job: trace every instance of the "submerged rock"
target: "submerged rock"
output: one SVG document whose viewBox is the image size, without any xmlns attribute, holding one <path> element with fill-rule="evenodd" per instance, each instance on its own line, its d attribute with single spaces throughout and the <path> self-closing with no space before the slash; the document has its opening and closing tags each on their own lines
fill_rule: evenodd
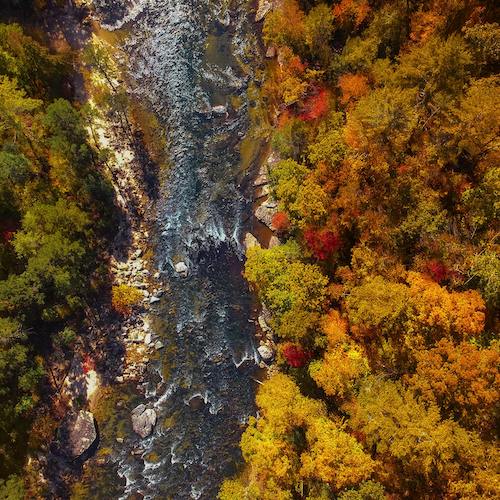
<svg viewBox="0 0 500 500">
<path fill-rule="evenodd" d="M 75 414 L 70 414 L 63 423 L 59 429 L 59 439 L 61 447 L 66 455 L 73 459 L 80 457 L 97 441 L 98 437 L 93 414 L 89 411 L 82 410 Z"/>
<path fill-rule="evenodd" d="M 140 437 L 145 438 L 151 434 L 154 427 L 157 419 L 157 415 L 154 409 L 146 409 L 145 404 L 140 404 L 131 412 L 131 416 L 133 429 Z"/>
</svg>

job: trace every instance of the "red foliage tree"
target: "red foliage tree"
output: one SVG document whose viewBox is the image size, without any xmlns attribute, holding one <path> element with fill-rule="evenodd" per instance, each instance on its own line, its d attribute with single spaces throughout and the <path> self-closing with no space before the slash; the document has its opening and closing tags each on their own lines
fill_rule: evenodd
<svg viewBox="0 0 500 500">
<path fill-rule="evenodd" d="M 299 345 L 291 343 L 287 343 L 283 346 L 282 351 L 283 355 L 289 365 L 295 368 L 299 368 L 305 366 L 311 358 L 311 353 L 305 350 Z"/>
<path fill-rule="evenodd" d="M 325 89 L 320 89 L 317 93 L 308 97 L 304 103 L 302 112 L 299 116 L 299 118 L 305 121 L 313 120 L 319 118 L 323 116 L 328 112 L 329 106 L 329 92 Z"/>
<path fill-rule="evenodd" d="M 288 230 L 290 225 L 290 222 L 288 216 L 285 212 L 280 211 L 275 213 L 272 219 L 272 225 L 278 233 L 279 232 L 284 232 Z"/>
<path fill-rule="evenodd" d="M 435 281 L 439 283 L 449 278 L 450 274 L 449 270 L 446 265 L 436 259 L 432 259 L 426 263 L 425 268 L 426 273 Z"/>
<path fill-rule="evenodd" d="M 305 240 L 308 247 L 313 253 L 318 260 L 326 260 L 341 247 L 341 240 L 339 236 L 331 231 L 325 229 L 321 230 L 307 229 L 304 233 Z"/>
</svg>

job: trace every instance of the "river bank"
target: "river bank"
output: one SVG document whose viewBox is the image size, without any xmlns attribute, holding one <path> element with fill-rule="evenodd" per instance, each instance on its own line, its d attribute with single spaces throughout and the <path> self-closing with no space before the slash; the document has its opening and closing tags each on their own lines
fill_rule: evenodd
<svg viewBox="0 0 500 500">
<path fill-rule="evenodd" d="M 264 235 L 266 229 L 250 216 L 253 202 L 265 200 L 266 190 L 261 162 L 265 157 L 267 123 L 259 122 L 265 113 L 259 100 L 259 80 L 254 77 L 261 48 L 255 33 L 255 11 L 246 11 L 246 6 L 230 14 L 214 6 L 215 18 L 209 11 L 184 12 L 187 21 L 203 12 L 205 47 L 195 37 L 189 62 L 173 53 L 167 63 L 172 77 L 197 63 L 201 69 L 194 93 L 199 93 L 193 110 L 192 94 L 170 93 L 170 85 L 177 85 L 176 80 L 164 81 L 164 88 L 156 88 L 137 61 L 156 48 L 140 45 L 140 57 L 136 38 L 149 31 L 151 36 L 159 19 L 168 30 L 171 19 L 151 17 L 148 9 L 133 22 L 148 23 L 139 30 L 127 21 L 125 31 L 104 31 L 91 17 L 85 24 L 92 27 L 87 36 L 96 46 L 109 48 L 119 67 L 128 69 L 126 75 L 114 70 L 108 93 L 127 88 L 134 112 L 135 123 L 116 112 L 96 118 L 89 127 L 96 149 L 109 156 L 106 165 L 121 215 L 116 237 L 102 258 L 109 270 L 109 290 L 87 308 L 85 345 L 76 352 L 64 384 L 66 397 L 75 411 L 90 410 L 97 423 L 99 444 L 87 462 L 88 455 L 68 465 L 61 457 L 58 445 L 51 448 L 46 467 L 54 496 L 78 498 L 168 494 L 178 498 L 212 498 L 221 479 L 233 473 L 239 460 L 238 443 L 245 421 L 254 411 L 255 367 L 271 360 L 264 348 L 273 349 L 272 332 L 259 333 L 254 345 L 255 325 L 264 326 L 260 310 L 241 275 L 244 234 Z M 86 67 L 78 94 L 95 105 L 107 75 Z M 168 149 L 173 171 L 154 173 L 155 128 L 168 136 Z M 121 287 L 140 292 L 140 299 L 126 315 L 118 316 L 112 307 L 113 289 Z M 154 66 L 165 53 L 146 60 Z M 170 35 L 178 36 L 178 26 L 174 24 Z M 274 237 L 266 234 L 264 246 Z M 178 82 L 190 83 L 189 75 Z"/>
</svg>

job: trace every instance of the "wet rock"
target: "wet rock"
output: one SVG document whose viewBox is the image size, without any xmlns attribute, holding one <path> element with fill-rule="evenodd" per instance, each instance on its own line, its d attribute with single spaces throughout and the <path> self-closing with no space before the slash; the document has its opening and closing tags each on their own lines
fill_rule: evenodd
<svg viewBox="0 0 500 500">
<path fill-rule="evenodd" d="M 255 19 L 256 22 L 259 22 L 264 19 L 264 18 L 269 12 L 273 7 L 273 2 L 270 0 L 259 0 L 256 14 Z"/>
<path fill-rule="evenodd" d="M 154 427 L 156 423 L 157 417 L 156 413 L 154 409 L 146 409 L 145 404 L 140 404 L 131 412 L 131 416 L 133 429 L 140 437 L 145 438 L 151 434 Z"/>
<path fill-rule="evenodd" d="M 60 445 L 64 453 L 69 457 L 73 459 L 80 457 L 94 445 L 98 438 L 93 414 L 88 411 L 82 410 L 77 413 L 69 415 L 58 430 Z"/>
<path fill-rule="evenodd" d="M 218 106 L 213 106 L 211 110 L 213 114 L 221 116 L 223 115 L 227 115 L 227 107 L 223 105 L 216 105 Z"/>
<path fill-rule="evenodd" d="M 271 360 L 274 356 L 274 352 L 269 346 L 265 345 L 260 345 L 257 350 L 262 359 L 266 361 Z"/>
<path fill-rule="evenodd" d="M 184 277 L 187 276 L 188 272 L 188 266 L 184 263 L 186 262 L 180 261 L 182 262 L 178 262 L 175 266 L 175 270 L 179 275 Z"/>
<path fill-rule="evenodd" d="M 254 235 L 248 232 L 245 234 L 244 243 L 245 251 L 247 251 L 251 248 L 256 247 L 260 247 L 260 244 L 257 239 Z"/>
</svg>

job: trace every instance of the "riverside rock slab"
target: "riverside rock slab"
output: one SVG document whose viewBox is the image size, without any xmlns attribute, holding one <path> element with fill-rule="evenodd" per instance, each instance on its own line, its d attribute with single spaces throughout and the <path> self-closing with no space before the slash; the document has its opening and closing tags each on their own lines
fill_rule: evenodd
<svg viewBox="0 0 500 500">
<path fill-rule="evenodd" d="M 256 14 L 255 19 L 256 22 L 259 22 L 264 19 L 264 18 L 269 12 L 273 7 L 273 4 L 272 0 L 259 0 Z"/>
</svg>

